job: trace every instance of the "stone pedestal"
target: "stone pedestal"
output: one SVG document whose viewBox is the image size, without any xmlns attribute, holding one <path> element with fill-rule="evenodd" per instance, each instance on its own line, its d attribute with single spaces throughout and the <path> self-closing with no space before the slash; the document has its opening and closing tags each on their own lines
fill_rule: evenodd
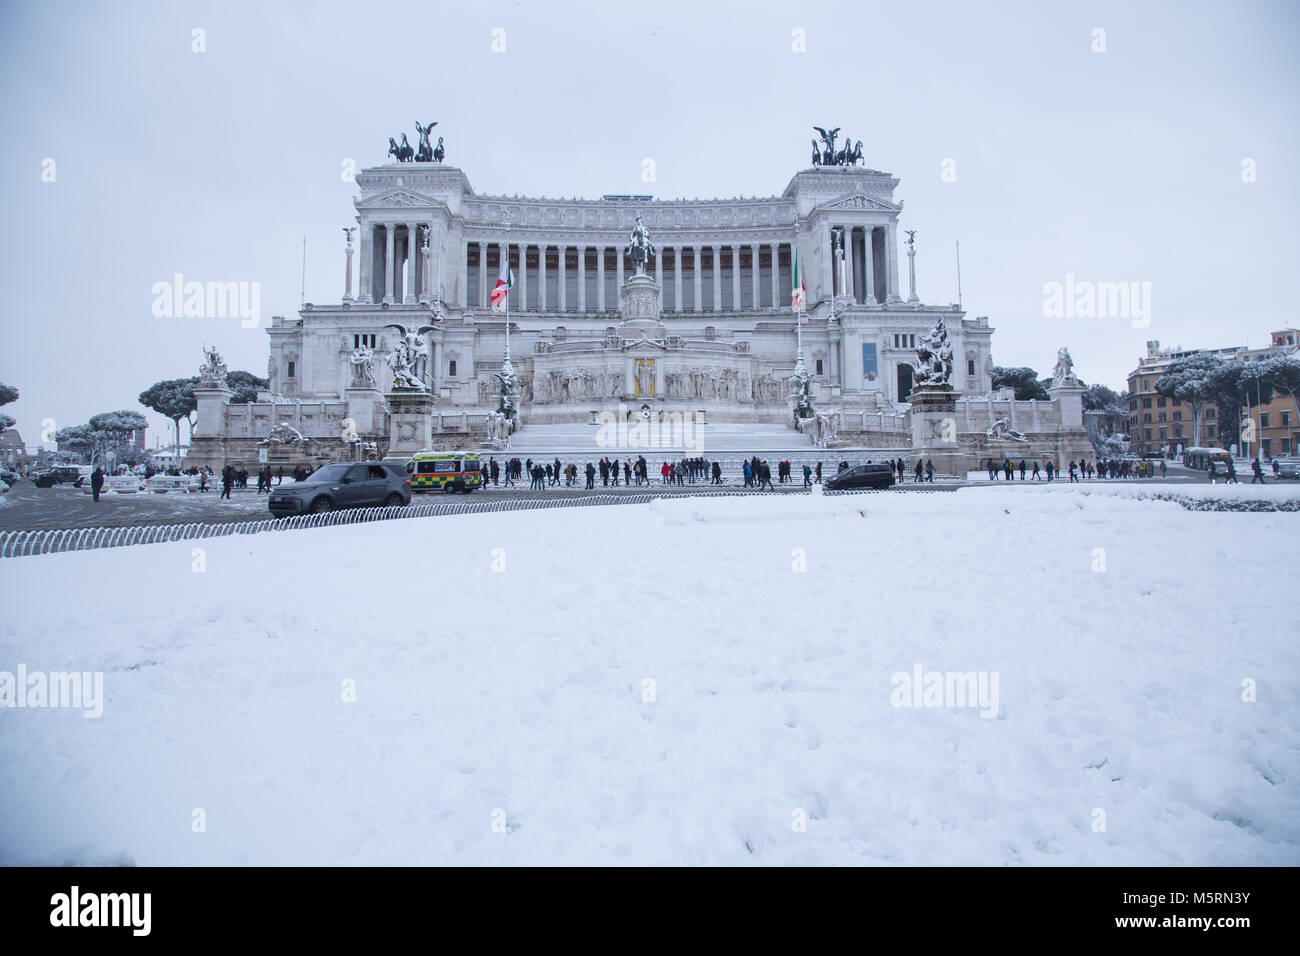
<svg viewBox="0 0 1300 956">
<path fill-rule="evenodd" d="M 661 290 L 657 282 L 649 275 L 640 274 L 629 277 L 620 290 L 620 309 L 623 319 L 620 326 L 627 338 L 640 338 L 639 332 L 644 332 L 646 337 L 662 332 L 663 326 L 661 319 Z"/>
<path fill-rule="evenodd" d="M 431 417 L 434 400 L 428 392 L 414 391 L 394 391 L 387 394 L 387 401 L 389 408 L 389 457 L 408 457 L 416 453 L 429 450 L 432 445 Z"/>
<path fill-rule="evenodd" d="M 1082 399 L 1085 389 L 1076 379 L 1067 382 L 1055 383 L 1047 389 L 1058 411 L 1060 432 L 1057 437 L 1057 463 L 1065 466 L 1070 460 L 1095 459 L 1096 454 L 1088 438 L 1083 418 Z"/>
<path fill-rule="evenodd" d="M 386 430 L 384 419 L 385 414 L 383 394 L 375 387 L 350 387 L 345 389 L 345 398 L 347 402 L 347 417 L 352 418 L 356 432 L 363 438 L 371 440 L 383 436 Z"/>
<path fill-rule="evenodd" d="M 196 419 L 192 434 L 215 438 L 224 436 L 226 431 L 225 409 L 233 392 L 223 384 L 202 383 L 195 386 L 194 391 L 197 405 L 196 410 Z"/>
<path fill-rule="evenodd" d="M 931 388 L 914 390 L 907 399 L 911 403 L 912 459 L 931 460 L 937 473 L 964 476 L 966 469 L 964 458 L 957 441 L 956 392 L 950 388 Z"/>
</svg>

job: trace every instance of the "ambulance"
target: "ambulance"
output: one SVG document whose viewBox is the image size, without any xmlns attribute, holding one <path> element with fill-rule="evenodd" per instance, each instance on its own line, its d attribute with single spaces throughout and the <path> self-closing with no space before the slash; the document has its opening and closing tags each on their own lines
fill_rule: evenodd
<svg viewBox="0 0 1300 956">
<path fill-rule="evenodd" d="M 482 485 L 481 463 L 478 452 L 423 452 L 412 456 L 405 466 L 413 493 L 426 493 L 440 491 L 449 494 L 457 492 L 468 494 Z"/>
</svg>

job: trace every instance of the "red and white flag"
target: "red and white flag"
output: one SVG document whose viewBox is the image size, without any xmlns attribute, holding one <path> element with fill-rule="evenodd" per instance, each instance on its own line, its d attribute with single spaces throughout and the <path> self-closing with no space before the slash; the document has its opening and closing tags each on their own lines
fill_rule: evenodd
<svg viewBox="0 0 1300 956">
<path fill-rule="evenodd" d="M 490 295 L 490 306 L 497 311 L 503 311 L 507 308 L 508 294 L 513 285 L 513 272 L 509 265 L 508 255 L 502 255 L 501 260 L 501 267 L 498 280 Z"/>
<path fill-rule="evenodd" d="M 802 311 L 805 305 L 806 297 L 806 288 L 800 273 L 796 248 L 794 259 L 794 287 L 792 291 L 792 310 L 796 312 Z"/>
</svg>

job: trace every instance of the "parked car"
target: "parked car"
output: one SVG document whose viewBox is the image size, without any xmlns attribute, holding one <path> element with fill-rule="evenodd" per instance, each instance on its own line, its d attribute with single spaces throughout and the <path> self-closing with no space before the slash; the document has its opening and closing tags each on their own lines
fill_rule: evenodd
<svg viewBox="0 0 1300 956">
<path fill-rule="evenodd" d="M 895 480 L 893 468 L 887 464 L 864 464 L 851 467 L 827 479 L 824 484 L 825 490 L 842 490 L 864 488 L 884 489 L 894 484 Z"/>
<path fill-rule="evenodd" d="M 303 481 L 274 486 L 268 502 L 269 511 L 277 517 L 306 513 L 319 513 L 351 507 L 405 506 L 411 502 L 411 483 L 400 464 L 385 462 L 336 463 L 324 465 Z"/>
<path fill-rule="evenodd" d="M 1278 477 L 1286 479 L 1300 479 L 1300 458 L 1292 457 L 1275 459 L 1278 469 Z"/>
<path fill-rule="evenodd" d="M 79 468 L 75 466 L 56 466 L 31 476 L 34 482 L 38 488 L 48 488 L 58 484 L 69 483 L 79 488 L 84 480 Z"/>
</svg>

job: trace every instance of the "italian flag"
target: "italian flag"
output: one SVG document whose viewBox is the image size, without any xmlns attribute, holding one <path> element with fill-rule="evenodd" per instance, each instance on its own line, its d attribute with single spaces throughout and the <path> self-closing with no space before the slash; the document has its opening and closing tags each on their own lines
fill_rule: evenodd
<svg viewBox="0 0 1300 956">
<path fill-rule="evenodd" d="M 508 292 L 513 286 L 513 272 L 509 266 L 509 257 L 507 253 L 501 257 L 501 267 L 498 280 L 491 292 L 490 299 L 490 306 L 498 311 L 504 311 L 507 307 Z"/>
<path fill-rule="evenodd" d="M 794 259 L 794 287 L 792 291 L 792 307 L 793 311 L 798 312 L 802 311 L 806 300 L 806 289 L 800 273 L 796 247 Z"/>
</svg>

